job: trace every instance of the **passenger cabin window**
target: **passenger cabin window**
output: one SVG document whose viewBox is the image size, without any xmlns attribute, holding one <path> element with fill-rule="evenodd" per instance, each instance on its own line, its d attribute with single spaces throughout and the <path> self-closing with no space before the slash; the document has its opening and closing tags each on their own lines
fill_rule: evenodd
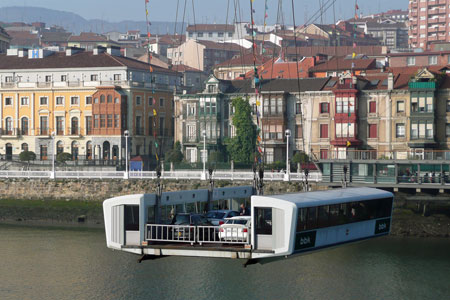
<svg viewBox="0 0 450 300">
<path fill-rule="evenodd" d="M 256 207 L 255 210 L 255 219 L 256 217 L 255 224 L 256 224 L 255 229 L 255 233 L 257 234 L 270 235 L 272 234 L 272 208 L 264 208 Z"/>
<path fill-rule="evenodd" d="M 125 205 L 124 208 L 124 215 L 125 221 L 124 219 L 125 229 L 127 231 L 138 231 L 139 229 L 139 205 Z"/>
<path fill-rule="evenodd" d="M 329 227 L 350 223 L 382 218 L 390 217 L 392 209 L 392 198 L 381 199 L 361 201 L 313 207 L 298 208 L 297 225 L 297 232 Z"/>
</svg>

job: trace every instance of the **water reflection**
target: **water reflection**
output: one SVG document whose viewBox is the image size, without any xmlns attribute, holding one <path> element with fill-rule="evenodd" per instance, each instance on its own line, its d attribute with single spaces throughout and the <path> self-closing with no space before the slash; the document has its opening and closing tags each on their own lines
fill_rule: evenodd
<svg viewBox="0 0 450 300">
<path fill-rule="evenodd" d="M 0 299 L 212 299 L 429 299 L 445 299 L 450 292 L 448 281 L 450 277 L 450 241 L 431 239 L 406 239 L 384 238 L 341 247 L 277 262 L 243 268 L 240 260 L 169 257 L 137 264 L 137 256 L 106 249 L 104 232 L 96 230 L 77 230 L 0 226 L 0 252 L 2 256 L 0 268 Z"/>
</svg>

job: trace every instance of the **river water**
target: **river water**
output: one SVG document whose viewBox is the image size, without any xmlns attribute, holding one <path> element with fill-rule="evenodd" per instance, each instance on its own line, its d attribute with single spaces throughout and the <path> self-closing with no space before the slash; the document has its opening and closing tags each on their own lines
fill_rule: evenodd
<svg viewBox="0 0 450 300">
<path fill-rule="evenodd" d="M 107 249 L 103 231 L 90 229 L 35 228 L 29 227 L 0 225 L 0 299 L 216 299 L 429 299 L 449 299 L 450 291 L 450 239 L 414 239 L 386 237 L 262 265 L 253 265 L 244 269 L 240 260 L 172 257 L 137 264 L 137 256 Z"/>
</svg>

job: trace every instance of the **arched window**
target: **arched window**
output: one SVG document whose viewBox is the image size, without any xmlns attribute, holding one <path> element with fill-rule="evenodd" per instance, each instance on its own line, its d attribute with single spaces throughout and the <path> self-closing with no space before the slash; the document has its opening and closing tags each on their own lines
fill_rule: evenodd
<svg viewBox="0 0 450 300">
<path fill-rule="evenodd" d="M 21 135 L 28 135 L 28 119 L 27 117 L 23 117 L 21 120 Z"/>
<path fill-rule="evenodd" d="M 93 150 L 92 143 L 93 142 L 89 141 L 86 144 L 86 159 L 88 160 L 92 160 L 93 158 L 93 153 L 92 148 Z"/>
<path fill-rule="evenodd" d="M 58 155 L 59 154 L 63 152 L 64 152 L 64 145 L 62 141 L 58 141 L 57 144 L 56 148 L 57 148 L 56 154 Z"/>
<path fill-rule="evenodd" d="M 78 123 L 79 125 L 78 118 L 76 117 L 72 117 L 71 122 L 71 135 L 77 135 L 79 134 L 79 130 Z"/>
<path fill-rule="evenodd" d="M 105 160 L 109 160 L 110 158 L 110 143 L 107 141 L 106 140 L 103 144 L 103 159 Z"/>
<path fill-rule="evenodd" d="M 71 145 L 72 159 L 74 160 L 78 160 L 79 150 L 79 143 L 77 141 L 73 141 Z"/>
<path fill-rule="evenodd" d="M 105 103 L 105 97 L 106 96 L 102 95 L 100 97 L 100 103 Z"/>
<path fill-rule="evenodd" d="M 22 152 L 27 151 L 29 151 L 28 144 L 26 143 L 22 143 L 21 148 Z"/>
<path fill-rule="evenodd" d="M 11 117 L 7 117 L 5 120 L 5 134 L 8 135 L 12 135 L 13 129 L 13 124 L 12 119 Z"/>
<path fill-rule="evenodd" d="M 109 95 L 107 97 L 107 103 L 112 103 L 112 97 L 113 96 Z"/>
</svg>

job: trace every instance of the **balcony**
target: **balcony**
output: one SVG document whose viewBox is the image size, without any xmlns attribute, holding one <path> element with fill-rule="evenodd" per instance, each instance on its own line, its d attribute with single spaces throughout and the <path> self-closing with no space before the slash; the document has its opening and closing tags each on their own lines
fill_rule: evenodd
<svg viewBox="0 0 450 300">
<path fill-rule="evenodd" d="M 409 82 L 409 89 L 412 90 L 435 90 L 436 88 L 436 82 Z"/>
<path fill-rule="evenodd" d="M 183 142 L 184 144 L 189 143 L 197 143 L 199 142 L 199 138 L 196 136 L 183 136 Z"/>
<path fill-rule="evenodd" d="M 68 131 L 68 135 L 74 137 L 80 137 L 81 135 L 81 128 L 79 127 L 69 127 L 67 133 Z"/>
<path fill-rule="evenodd" d="M 17 137 L 20 132 L 21 131 L 17 128 L 3 128 L 1 129 L 0 130 L 0 136 L 3 138 L 7 138 L 9 137 L 13 138 Z"/>
<path fill-rule="evenodd" d="M 41 136 L 50 136 L 50 132 L 51 133 L 49 128 L 47 127 L 43 127 L 45 128 L 37 128 L 36 131 L 36 135 Z"/>
</svg>

